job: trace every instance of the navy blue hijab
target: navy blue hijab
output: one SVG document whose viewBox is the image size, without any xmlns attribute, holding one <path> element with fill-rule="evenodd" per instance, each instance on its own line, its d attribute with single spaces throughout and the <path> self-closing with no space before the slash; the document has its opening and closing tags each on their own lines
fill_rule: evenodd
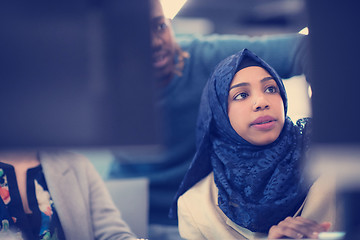
<svg viewBox="0 0 360 240">
<path fill-rule="evenodd" d="M 309 145 L 309 135 L 305 134 L 307 119 L 299 120 L 296 125 L 287 116 L 280 137 L 272 143 L 264 146 L 252 145 L 237 134 L 231 125 L 228 115 L 228 95 L 231 82 L 236 72 L 245 67 L 246 62 L 262 67 L 273 77 L 279 87 L 286 115 L 287 111 L 287 96 L 282 80 L 274 70 L 264 61 L 248 50 L 244 49 L 220 62 L 215 69 L 204 90 L 202 98 L 197 127 L 197 151 L 175 197 L 169 216 L 177 217 L 177 199 L 190 188 L 213 171 L 215 183 L 219 191 L 218 196 L 219 208 L 235 223 L 254 232 L 267 232 L 271 226 L 277 224 L 288 216 L 294 215 L 304 200 L 310 187 L 302 172 L 302 158 Z"/>
</svg>

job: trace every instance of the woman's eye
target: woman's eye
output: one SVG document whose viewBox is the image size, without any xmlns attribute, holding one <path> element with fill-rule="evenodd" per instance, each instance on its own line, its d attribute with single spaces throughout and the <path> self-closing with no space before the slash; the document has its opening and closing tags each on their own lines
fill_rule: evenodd
<svg viewBox="0 0 360 240">
<path fill-rule="evenodd" d="M 265 91 L 267 93 L 277 93 L 278 91 L 277 87 L 273 86 L 269 86 L 271 87 L 267 87 Z"/>
<path fill-rule="evenodd" d="M 234 100 L 242 100 L 246 98 L 247 96 L 248 98 L 248 94 L 246 92 L 242 92 L 238 94 L 237 93 L 234 97 Z"/>
</svg>

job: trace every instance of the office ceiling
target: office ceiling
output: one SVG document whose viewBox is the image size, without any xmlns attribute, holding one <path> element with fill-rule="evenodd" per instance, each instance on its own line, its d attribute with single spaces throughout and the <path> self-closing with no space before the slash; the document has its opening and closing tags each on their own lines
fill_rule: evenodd
<svg viewBox="0 0 360 240">
<path fill-rule="evenodd" d="M 307 25 L 305 0 L 188 0 L 184 6 L 173 21 L 175 30 L 182 31 L 191 31 L 192 26 L 195 32 L 206 33 L 214 32 L 219 33 L 233 33 L 253 35 L 261 35 L 265 33 L 275 33 L 296 32 Z M 195 27 L 200 25 L 205 26 L 205 29 L 201 30 L 200 27 Z M 187 23 L 184 25 L 181 23 Z"/>
</svg>

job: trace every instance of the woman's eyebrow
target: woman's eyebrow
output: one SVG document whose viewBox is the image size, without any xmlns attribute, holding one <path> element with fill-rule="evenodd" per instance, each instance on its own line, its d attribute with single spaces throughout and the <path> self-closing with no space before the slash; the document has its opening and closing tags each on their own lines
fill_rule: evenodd
<svg viewBox="0 0 360 240">
<path fill-rule="evenodd" d="M 268 80 L 273 80 L 275 79 L 271 76 L 267 77 L 266 77 L 259 81 L 261 82 L 270 81 Z"/>
<path fill-rule="evenodd" d="M 237 84 L 236 84 L 230 87 L 229 91 L 234 88 L 244 86 L 246 86 L 251 85 L 249 83 L 245 82 Z"/>
<path fill-rule="evenodd" d="M 234 88 L 244 86 L 246 86 L 251 85 L 249 83 L 245 82 L 237 84 L 236 84 L 230 87 L 229 91 Z M 274 78 L 270 76 L 268 77 L 266 77 L 260 80 L 260 82 L 266 82 L 264 81 L 274 80 Z"/>
</svg>

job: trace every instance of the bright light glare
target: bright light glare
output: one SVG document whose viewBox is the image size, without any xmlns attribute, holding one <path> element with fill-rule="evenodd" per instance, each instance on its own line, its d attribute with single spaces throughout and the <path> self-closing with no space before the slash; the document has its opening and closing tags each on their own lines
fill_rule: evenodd
<svg viewBox="0 0 360 240">
<path fill-rule="evenodd" d="M 309 30 L 308 27 L 306 27 L 299 31 L 300 34 L 307 35 L 309 34 Z"/>
<path fill-rule="evenodd" d="M 183 6 L 187 0 L 161 0 L 161 2 L 164 12 L 165 17 L 168 18 L 173 19 Z"/>
</svg>

